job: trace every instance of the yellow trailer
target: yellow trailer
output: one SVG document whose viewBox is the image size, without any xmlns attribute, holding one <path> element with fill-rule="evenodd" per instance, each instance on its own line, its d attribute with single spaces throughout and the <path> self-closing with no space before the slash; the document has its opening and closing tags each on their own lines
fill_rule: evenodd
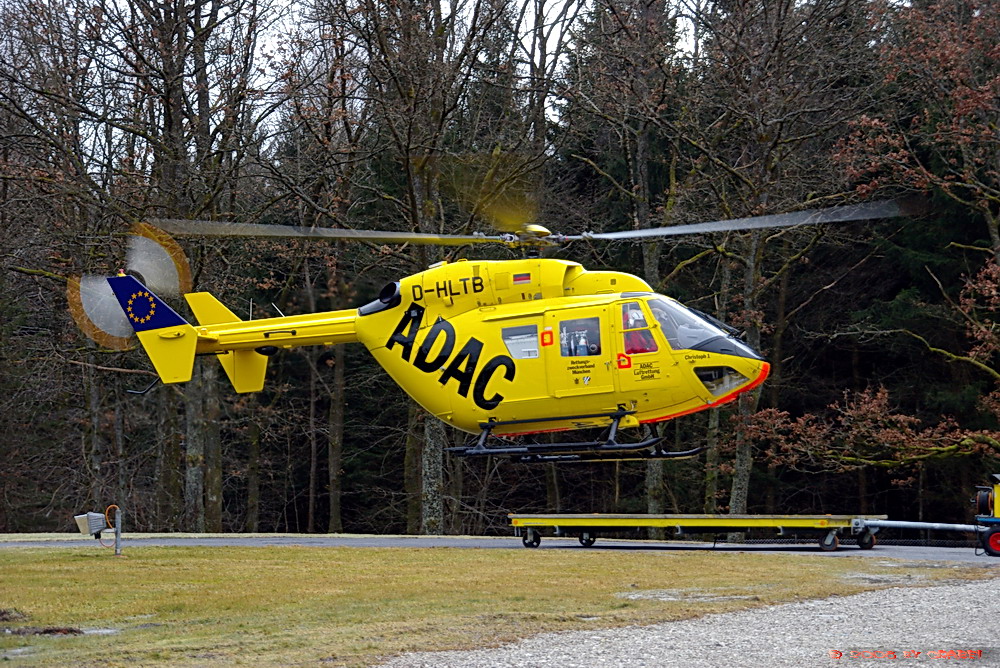
<svg viewBox="0 0 1000 668">
<path fill-rule="evenodd" d="M 598 534 L 643 527 L 671 528 L 678 534 L 714 534 L 749 531 L 753 529 L 774 529 L 778 535 L 811 533 L 817 535 L 820 548 L 826 551 L 837 550 L 841 535 L 854 534 L 860 549 L 871 549 L 876 543 L 875 534 L 879 527 L 868 524 L 873 521 L 885 520 L 888 516 L 830 515 L 750 515 L 682 514 L 653 515 L 643 514 L 548 514 L 539 515 L 509 514 L 510 522 L 525 547 L 538 547 L 541 539 L 540 529 L 551 528 L 555 536 L 576 536 L 583 547 L 594 545 Z"/>
</svg>

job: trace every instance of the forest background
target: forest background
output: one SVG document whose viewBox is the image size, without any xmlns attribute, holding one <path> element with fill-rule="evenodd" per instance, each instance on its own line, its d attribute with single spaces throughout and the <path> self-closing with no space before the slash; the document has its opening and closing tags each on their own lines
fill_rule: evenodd
<svg viewBox="0 0 1000 668">
<path fill-rule="evenodd" d="M 308 0 L 290 6 L 273 0 L 0 0 L 0 462 L 0 531 L 69 530 L 73 513 L 121 504 L 134 530 L 505 533 L 507 512 L 878 512 L 900 519 L 969 520 L 971 489 L 998 471 L 1000 247 L 1000 4 L 992 1 L 736 0 Z M 739 403 L 670 422 L 666 433 L 679 447 L 707 446 L 696 460 L 529 466 L 498 460 L 459 460 L 442 451 L 466 437 L 425 416 L 359 346 L 295 350 L 272 359 L 264 392 L 236 396 L 211 365 L 198 363 L 195 382 L 130 396 L 153 378 L 142 352 L 104 349 L 79 332 L 67 309 L 66 283 L 81 274 L 111 275 L 122 264 L 126 232 L 135 221 L 166 217 L 451 233 L 491 230 L 489 200 L 558 232 L 611 231 L 798 210 L 916 193 L 930 201 L 923 217 L 812 228 L 718 234 L 645 244 L 574 244 L 556 254 L 594 269 L 631 270 L 661 291 L 739 327 L 774 365 L 769 382 Z M 198 290 L 209 290 L 245 317 L 249 300 L 293 314 L 361 305 L 383 285 L 447 257 L 514 257 L 505 248 L 442 249 L 278 240 L 183 240 Z"/>
</svg>

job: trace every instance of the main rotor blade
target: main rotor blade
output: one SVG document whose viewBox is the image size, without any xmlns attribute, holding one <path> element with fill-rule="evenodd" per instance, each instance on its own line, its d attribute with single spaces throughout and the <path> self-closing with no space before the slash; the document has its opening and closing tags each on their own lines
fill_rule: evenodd
<svg viewBox="0 0 1000 668">
<path fill-rule="evenodd" d="M 332 228 L 315 228 L 266 224 L 236 223 L 216 221 L 177 219 L 149 219 L 148 222 L 173 235 L 182 236 L 222 236 L 296 238 L 334 240 L 369 241 L 380 243 L 404 243 L 453 246 L 482 243 L 511 243 L 515 239 L 510 235 L 487 236 L 482 234 L 464 235 L 444 235 L 425 233 L 378 231 Z"/>
<path fill-rule="evenodd" d="M 786 213 L 647 229 L 605 233 L 587 233 L 580 235 L 567 235 L 560 238 L 570 241 L 585 239 L 614 240 L 646 239 L 671 236 L 701 234 L 713 232 L 733 231 L 824 224 L 915 215 L 922 211 L 921 201 L 911 198 L 900 198 L 895 200 L 887 200 L 851 205 Z"/>
</svg>

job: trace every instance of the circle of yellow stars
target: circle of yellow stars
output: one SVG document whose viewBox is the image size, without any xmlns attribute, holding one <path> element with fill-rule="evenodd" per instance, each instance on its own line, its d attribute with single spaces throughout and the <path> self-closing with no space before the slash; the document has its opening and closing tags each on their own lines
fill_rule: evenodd
<svg viewBox="0 0 1000 668">
<path fill-rule="evenodd" d="M 156 304 L 151 294 L 147 291 L 140 291 L 131 295 L 127 303 L 127 314 L 129 319 L 138 324 L 143 324 L 151 320 L 155 313 Z M 134 313 L 133 308 L 134 301 L 143 299 L 147 300 L 149 305 L 149 309 L 145 316 L 140 317 Z"/>
</svg>

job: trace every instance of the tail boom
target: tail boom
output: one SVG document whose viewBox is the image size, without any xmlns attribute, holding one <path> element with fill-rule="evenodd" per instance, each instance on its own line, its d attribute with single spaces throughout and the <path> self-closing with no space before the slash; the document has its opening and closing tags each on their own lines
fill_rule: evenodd
<svg viewBox="0 0 1000 668">
<path fill-rule="evenodd" d="M 216 353 L 234 350 L 256 350 L 263 347 L 286 348 L 315 345 L 333 345 L 358 341 L 355 328 L 356 309 L 246 321 L 238 320 L 224 322 L 206 323 L 202 319 L 200 310 L 192 306 L 201 324 L 196 327 L 199 340 L 198 353 Z M 205 292 L 186 295 L 189 299 Z"/>
<path fill-rule="evenodd" d="M 279 349 L 311 345 L 330 345 L 357 341 L 354 326 L 356 311 L 350 310 L 249 321 L 240 320 L 208 293 L 193 293 L 185 296 L 201 324 L 196 329 L 198 338 L 197 353 L 202 354 L 216 354 L 234 389 L 239 393 L 260 391 L 263 387 L 268 357 Z M 209 322 L 223 315 L 221 309 L 225 309 L 234 320 L 226 322 Z"/>
<path fill-rule="evenodd" d="M 329 345 L 358 341 L 355 329 L 356 309 L 249 321 L 243 321 L 209 293 L 190 293 L 185 296 L 199 323 L 196 327 L 190 324 L 132 276 L 121 275 L 108 280 L 120 304 L 163 383 L 177 383 L 191 380 L 195 355 L 216 355 L 236 392 L 254 392 L 262 389 L 269 355 L 280 349 L 311 345 Z"/>
</svg>

